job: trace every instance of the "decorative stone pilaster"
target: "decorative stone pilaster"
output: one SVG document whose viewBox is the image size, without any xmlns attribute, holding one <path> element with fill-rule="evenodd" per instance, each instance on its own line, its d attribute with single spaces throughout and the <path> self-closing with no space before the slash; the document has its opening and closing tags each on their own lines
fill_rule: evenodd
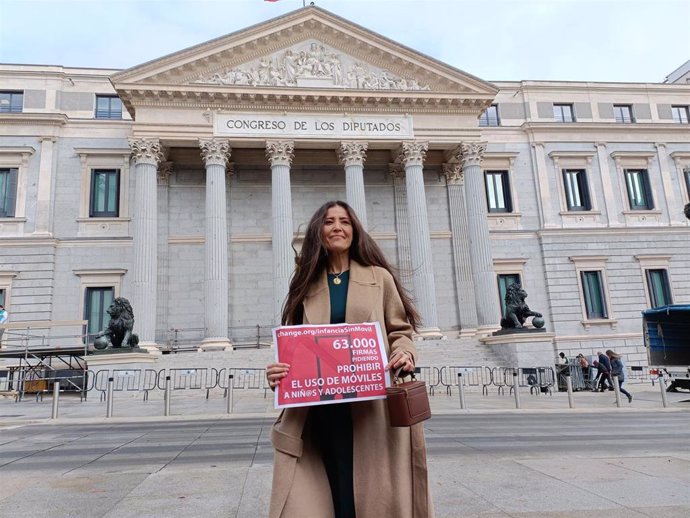
<svg viewBox="0 0 690 518">
<path fill-rule="evenodd" d="M 393 180 L 394 196 L 395 218 L 395 226 L 397 238 L 397 263 L 401 282 L 406 290 L 411 293 L 413 292 L 412 279 L 412 269 L 410 259 L 410 250 L 409 227 L 407 213 L 407 196 L 405 184 L 405 173 L 402 164 L 398 163 L 389 163 L 389 171 Z"/>
<path fill-rule="evenodd" d="M 473 278 L 477 313 L 478 332 L 484 334 L 499 327 L 500 317 L 500 310 L 496 293 L 496 278 L 493 268 L 488 222 L 484 180 L 480 165 L 483 155 L 486 150 L 486 143 L 471 142 L 461 144 L 461 153 L 460 157 L 465 184 L 467 224 L 469 239 L 469 252 Z"/>
<path fill-rule="evenodd" d="M 228 232 L 226 190 L 226 169 L 231 151 L 228 141 L 219 139 L 200 139 L 199 144 L 206 169 L 205 212 L 205 271 L 204 282 L 205 304 L 205 334 L 201 346 L 202 350 L 215 349 L 224 349 L 231 346 L 228 336 Z"/>
<path fill-rule="evenodd" d="M 294 145 L 292 141 L 266 141 L 266 155 L 271 165 L 272 177 L 272 234 L 274 313 L 274 323 L 280 323 L 282 307 L 288 292 L 290 278 L 294 268 L 294 254 L 291 247 L 293 232 L 290 178 L 290 167 L 294 154 Z"/>
<path fill-rule="evenodd" d="M 354 210 L 365 229 L 367 229 L 367 221 L 365 191 L 364 187 L 363 172 L 364 163 L 366 159 L 366 153 L 368 146 L 367 142 L 347 141 L 343 141 L 340 145 L 337 151 L 339 161 L 344 166 L 346 177 L 346 199 L 348 203 Z"/>
<path fill-rule="evenodd" d="M 661 177 L 664 194 L 664 198 L 668 220 L 668 223 L 672 226 L 685 226 L 683 219 L 683 206 L 682 199 L 677 196 L 682 194 L 675 190 L 673 176 L 669 167 L 669 158 L 666 143 L 654 143 L 657 150 L 657 156 L 659 167 L 659 176 Z"/>
<path fill-rule="evenodd" d="M 174 171 L 174 162 L 170 161 L 162 161 L 159 166 L 157 173 L 157 180 L 159 185 L 164 186 L 169 185 L 170 178 Z"/>
<path fill-rule="evenodd" d="M 40 139 L 41 143 L 39 176 L 36 199 L 35 225 L 34 234 L 48 236 L 52 234 L 51 208 L 52 190 L 52 178 L 54 174 L 54 145 L 57 140 L 55 137 L 43 137 Z"/>
<path fill-rule="evenodd" d="M 136 320 L 135 328 L 140 340 L 139 346 L 153 352 L 157 352 L 156 341 L 157 281 L 157 248 L 158 244 L 157 233 L 157 214 L 158 210 L 157 187 L 157 169 L 164 156 L 164 150 L 158 139 L 130 138 L 129 143 L 134 164 L 135 190 L 133 243 L 134 247 L 133 297 L 134 301 L 133 307 Z"/>
<path fill-rule="evenodd" d="M 423 163 L 428 147 L 426 142 L 413 141 L 403 142 L 400 148 L 397 161 L 401 163 L 405 170 L 405 178 L 407 194 L 410 247 L 410 256 L 415 300 L 422 317 L 422 327 L 420 334 L 427 337 L 440 337 L 437 315 L 435 287 L 433 271 L 430 234 L 423 175 Z"/>
<path fill-rule="evenodd" d="M 466 208 L 464 181 L 464 176 L 461 164 L 461 148 L 458 146 L 446 153 L 447 163 L 443 163 L 443 175 L 446 181 L 450 216 L 451 238 L 459 320 L 460 320 L 461 335 L 473 335 L 476 331 L 478 324 L 474 284 L 473 280 L 468 243 L 470 242 Z"/>
</svg>

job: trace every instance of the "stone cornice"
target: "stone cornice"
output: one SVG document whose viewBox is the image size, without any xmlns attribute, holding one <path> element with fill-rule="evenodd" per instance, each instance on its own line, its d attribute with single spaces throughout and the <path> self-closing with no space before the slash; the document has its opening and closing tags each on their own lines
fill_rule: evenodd
<svg viewBox="0 0 690 518">
<path fill-rule="evenodd" d="M 625 124 L 612 122 L 580 122 L 570 123 L 538 122 L 525 122 L 519 127 L 526 132 L 534 134 L 538 132 L 547 133 L 552 133 L 567 132 L 571 134 L 576 133 L 580 133 L 604 131 L 611 135 L 619 133 L 629 136 L 631 133 L 670 132 L 676 133 L 679 136 L 685 137 L 680 139 L 681 142 L 690 142 L 690 133 L 687 125 L 675 123 L 655 122 L 638 122 Z M 493 129 L 500 129 L 500 127 L 490 128 Z"/>
<path fill-rule="evenodd" d="M 64 114 L 34 113 L 29 113 L 23 112 L 21 113 L 0 113 L 0 125 L 23 124 L 29 124 L 33 126 L 65 126 L 70 119 Z"/>
<path fill-rule="evenodd" d="M 163 85 L 143 85 L 129 84 L 119 89 L 119 94 L 130 113 L 134 114 L 138 106 L 163 107 L 202 108 L 212 110 L 235 110 L 242 109 L 255 110 L 259 107 L 263 110 L 305 110 L 372 111 L 392 112 L 390 111 L 415 112 L 478 114 L 491 104 L 493 96 L 461 93 L 455 94 L 421 91 L 400 91 L 386 90 L 368 91 L 333 89 L 313 89 L 278 87 L 266 87 L 190 85 L 175 86 Z"/>
<path fill-rule="evenodd" d="M 73 148 L 77 155 L 104 156 L 113 156 L 130 155 L 132 151 L 130 148 Z"/>
<path fill-rule="evenodd" d="M 34 153 L 35 149 L 30 146 L 19 146 L 17 147 L 0 147 L 0 155 L 22 155 L 26 154 L 30 155 Z"/>
</svg>

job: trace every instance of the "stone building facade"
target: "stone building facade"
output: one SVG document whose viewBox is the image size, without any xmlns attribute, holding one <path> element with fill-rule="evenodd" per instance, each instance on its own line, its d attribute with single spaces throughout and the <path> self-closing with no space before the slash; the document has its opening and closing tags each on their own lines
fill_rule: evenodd
<svg viewBox="0 0 690 518">
<path fill-rule="evenodd" d="M 423 317 L 422 337 L 440 339 L 461 357 L 463 344 L 476 343 L 499 326 L 502 290 L 516 279 L 528 290 L 530 306 L 544 313 L 553 351 L 590 352 L 603 347 L 625 351 L 630 363 L 645 363 L 640 311 L 655 304 L 690 302 L 690 230 L 682 211 L 690 192 L 690 86 L 686 82 L 649 84 L 539 81 L 487 82 L 403 46 L 316 7 L 307 8 L 124 71 L 25 65 L 0 65 L 0 294 L 14 322 L 88 319 L 95 330 L 111 297 L 122 295 L 133 301 L 141 343 L 153 349 L 167 343 L 174 328 L 204 348 L 223 348 L 276 323 L 294 262 L 292 245 L 314 210 L 328 199 L 347 199 L 399 270 Z"/>
</svg>

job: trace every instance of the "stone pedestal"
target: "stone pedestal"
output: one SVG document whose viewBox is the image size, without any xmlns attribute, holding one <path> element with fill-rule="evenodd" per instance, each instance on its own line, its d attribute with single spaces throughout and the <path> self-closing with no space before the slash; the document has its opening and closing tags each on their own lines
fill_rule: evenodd
<svg viewBox="0 0 690 518">
<path fill-rule="evenodd" d="M 156 363 L 162 356 L 159 349 L 155 349 L 154 354 L 142 351 L 143 348 L 131 349 L 130 348 L 118 350 L 109 350 L 101 352 L 90 353 L 86 358 L 89 369 L 94 370 L 101 370 L 110 366 L 119 369 L 121 365 L 136 364 L 143 364 Z"/>
<path fill-rule="evenodd" d="M 515 367 L 549 367 L 554 365 L 556 357 L 554 341 L 555 334 L 531 329 L 517 332 L 505 332 L 481 338 L 480 342 L 486 346 L 508 366 Z"/>
</svg>

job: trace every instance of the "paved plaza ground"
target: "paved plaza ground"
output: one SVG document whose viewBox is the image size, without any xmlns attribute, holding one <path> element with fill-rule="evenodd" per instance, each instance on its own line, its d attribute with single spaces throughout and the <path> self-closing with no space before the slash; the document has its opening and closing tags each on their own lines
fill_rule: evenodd
<svg viewBox="0 0 690 518">
<path fill-rule="evenodd" d="M 76 397 L 61 397 L 58 420 L 50 420 L 51 399 L 0 400 L 0 516 L 46 517 L 266 517 L 271 480 L 272 451 L 268 433 L 275 414 L 270 397 L 264 399 L 262 391 L 236 391 L 232 414 L 227 416 L 222 391 L 212 391 L 207 400 L 203 392 L 173 392 L 170 417 L 163 417 L 164 404 L 157 391 L 144 403 L 140 394 L 116 393 L 113 419 L 105 418 L 105 405 L 95 394 L 82 404 Z M 689 394 L 669 394 L 669 409 L 662 409 L 659 388 L 641 384 L 630 387 L 636 398 L 619 409 L 613 403 L 613 393 L 575 392 L 576 409 L 569 409 L 566 393 L 534 396 L 521 393 L 522 410 L 516 410 L 514 397 L 468 392 L 466 410 L 460 410 L 457 392 L 432 396 L 433 418 L 425 423 L 432 488 L 437 518 L 578 517 L 690 517 L 690 403 L 682 402 Z"/>
</svg>

